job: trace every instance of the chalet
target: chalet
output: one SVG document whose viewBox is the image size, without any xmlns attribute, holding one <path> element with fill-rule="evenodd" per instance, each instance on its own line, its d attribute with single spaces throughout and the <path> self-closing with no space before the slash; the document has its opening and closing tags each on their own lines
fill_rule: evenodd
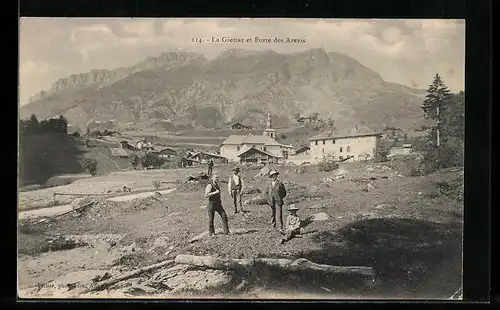
<svg viewBox="0 0 500 310">
<path fill-rule="evenodd" d="M 251 148 L 259 149 L 262 151 L 270 153 L 279 158 L 287 158 L 293 149 L 293 146 L 280 144 L 276 140 L 276 132 L 271 126 L 271 119 L 269 113 L 266 128 L 261 136 L 249 134 L 250 135 L 230 135 L 220 146 L 220 154 L 230 161 L 237 162 L 241 161 L 239 155 Z"/>
<path fill-rule="evenodd" d="M 286 160 L 287 163 L 292 163 L 298 165 L 305 163 L 310 161 L 310 147 L 306 145 L 295 150 L 294 154 L 288 158 Z"/>
<path fill-rule="evenodd" d="M 297 120 L 297 122 L 303 124 L 307 124 L 311 123 L 315 121 L 315 119 L 311 117 L 299 117 Z"/>
<path fill-rule="evenodd" d="M 154 153 L 156 154 L 160 157 L 165 159 L 169 159 L 174 158 L 178 155 L 178 153 L 175 149 L 168 147 L 165 148 L 160 150 Z"/>
<path fill-rule="evenodd" d="M 258 165 L 275 164 L 279 162 L 282 157 L 260 149 L 253 147 L 248 149 L 241 152 L 238 156 L 240 160 L 240 164 L 245 165 L 251 165 L 253 164 Z"/>
<path fill-rule="evenodd" d="M 211 158 L 215 164 L 224 164 L 228 163 L 228 159 L 220 155 L 202 151 L 201 151 L 191 155 L 189 158 L 194 160 L 200 163 L 207 163 Z"/>
<path fill-rule="evenodd" d="M 299 155 L 309 155 L 310 153 L 310 146 L 309 146 L 306 145 L 301 147 L 296 150 L 294 155 L 298 156 Z"/>
<path fill-rule="evenodd" d="M 251 126 L 247 126 L 240 123 L 235 123 L 230 126 L 232 130 L 251 130 L 252 128 Z"/>
<path fill-rule="evenodd" d="M 350 129 L 337 130 L 319 134 L 309 139 L 310 145 L 310 159 L 311 163 L 316 163 L 320 161 L 326 156 L 330 156 L 335 160 L 343 160 L 349 156 L 351 161 L 366 160 L 374 157 L 375 151 L 379 148 L 380 142 L 380 134 L 366 127 L 356 126 L 354 128 Z"/>
</svg>

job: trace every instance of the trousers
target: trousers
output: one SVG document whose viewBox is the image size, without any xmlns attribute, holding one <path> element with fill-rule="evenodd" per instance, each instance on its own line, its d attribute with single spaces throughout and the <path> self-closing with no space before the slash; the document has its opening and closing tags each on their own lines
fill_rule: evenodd
<svg viewBox="0 0 500 310">
<path fill-rule="evenodd" d="M 271 218 L 271 223 L 273 227 L 276 227 L 276 216 L 278 215 L 280 223 L 280 227 L 283 231 L 284 226 L 283 221 L 283 213 L 282 208 L 283 210 L 283 205 L 281 204 L 279 204 L 273 201 L 271 204 L 272 213 Z"/>
<path fill-rule="evenodd" d="M 215 234 L 214 224 L 214 220 L 215 212 L 216 212 L 220 215 L 222 222 L 223 226 L 223 230 L 225 234 L 228 234 L 229 232 L 228 222 L 228 218 L 226 213 L 221 203 L 213 201 L 209 201 L 207 209 L 208 210 L 209 224 L 208 222 L 209 234 L 211 235 Z"/>
<path fill-rule="evenodd" d="M 295 237 L 296 236 L 300 234 L 300 228 L 296 229 L 290 230 L 286 232 L 284 238 L 282 240 L 283 243 L 288 241 Z"/>
<path fill-rule="evenodd" d="M 207 175 L 210 176 L 212 175 L 212 166 L 208 166 L 208 168 Z"/>
<path fill-rule="evenodd" d="M 242 211 L 243 211 L 242 204 L 242 196 L 241 189 L 233 189 L 232 191 L 231 189 L 231 194 L 235 212 L 237 213 L 238 211 L 238 204 L 240 209 Z"/>
</svg>

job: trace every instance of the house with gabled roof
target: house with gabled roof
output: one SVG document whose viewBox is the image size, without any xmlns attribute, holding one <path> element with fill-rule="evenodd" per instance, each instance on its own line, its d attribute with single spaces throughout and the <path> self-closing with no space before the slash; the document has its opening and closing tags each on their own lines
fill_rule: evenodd
<svg viewBox="0 0 500 310">
<path fill-rule="evenodd" d="M 204 151 L 200 151 L 193 154 L 191 154 L 190 158 L 200 163 L 206 163 L 211 159 L 216 164 L 224 164 L 228 163 L 228 160 L 224 157 L 218 154 L 216 154 Z"/>
<path fill-rule="evenodd" d="M 282 157 L 260 149 L 253 147 L 246 149 L 237 156 L 240 158 L 240 164 L 244 165 L 251 164 L 263 165 L 270 164 L 277 164 Z"/>
<path fill-rule="evenodd" d="M 251 126 L 247 126 L 241 123 L 237 122 L 235 123 L 230 126 L 232 130 L 251 130 L 252 128 Z"/>
<path fill-rule="evenodd" d="M 345 128 L 338 130 L 329 130 L 331 131 L 321 133 L 309 139 L 310 145 L 310 162 L 315 163 L 320 162 L 324 157 L 328 156 L 335 160 L 343 160 L 350 157 L 349 161 L 367 160 L 373 158 L 380 145 L 380 133 L 376 132 L 369 128 L 364 126 L 355 126 L 352 128 Z"/>
<path fill-rule="evenodd" d="M 240 162 L 241 157 L 239 156 L 248 150 L 252 148 L 269 153 L 278 158 L 287 158 L 293 149 L 293 146 L 289 145 L 284 145 L 276 141 L 276 133 L 271 124 L 271 118 L 268 113 L 268 117 L 266 127 L 262 135 L 255 135 L 251 134 L 245 135 L 230 135 L 220 146 L 220 155 L 233 162 Z"/>
</svg>

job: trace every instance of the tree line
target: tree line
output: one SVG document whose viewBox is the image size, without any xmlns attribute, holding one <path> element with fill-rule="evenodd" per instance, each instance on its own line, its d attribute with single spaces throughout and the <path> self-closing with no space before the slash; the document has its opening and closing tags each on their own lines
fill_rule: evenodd
<svg viewBox="0 0 500 310">
<path fill-rule="evenodd" d="M 21 120 L 19 122 L 19 130 L 21 135 L 34 135 L 42 133 L 51 132 L 57 132 L 67 134 L 68 120 L 62 115 L 57 118 L 51 118 L 40 121 L 37 118 L 33 113 L 29 119 Z"/>
</svg>

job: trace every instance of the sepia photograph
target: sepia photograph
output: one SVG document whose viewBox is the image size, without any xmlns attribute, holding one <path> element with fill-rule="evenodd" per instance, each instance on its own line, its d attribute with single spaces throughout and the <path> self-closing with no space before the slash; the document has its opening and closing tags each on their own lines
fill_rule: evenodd
<svg viewBox="0 0 500 310">
<path fill-rule="evenodd" d="M 362 300 L 367 299 L 462 300 L 463 260 L 465 81 L 465 19 L 171 18 L 73 18 L 21 17 L 19 24 L 19 87 L 17 253 L 17 292 L 20 299 L 90 299 L 205 299 L 246 300 L 268 299 Z"/>
</svg>

